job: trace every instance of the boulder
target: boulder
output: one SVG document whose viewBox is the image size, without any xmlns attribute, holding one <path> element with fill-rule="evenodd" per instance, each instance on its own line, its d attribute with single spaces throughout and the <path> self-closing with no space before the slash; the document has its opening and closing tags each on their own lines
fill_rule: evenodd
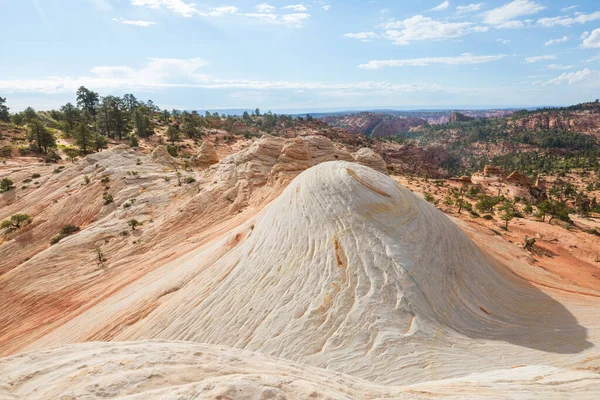
<svg viewBox="0 0 600 400">
<path fill-rule="evenodd" d="M 385 174 L 388 174 L 387 168 L 387 164 L 379 154 L 369 148 L 361 148 L 356 152 L 352 154 L 354 161 L 358 163 L 369 167 Z"/>
<path fill-rule="evenodd" d="M 203 168 L 207 168 L 211 165 L 215 164 L 219 162 L 219 158 L 213 145 L 209 142 L 205 140 L 202 144 L 197 155 L 191 158 L 191 165 L 197 167 Z"/>
</svg>

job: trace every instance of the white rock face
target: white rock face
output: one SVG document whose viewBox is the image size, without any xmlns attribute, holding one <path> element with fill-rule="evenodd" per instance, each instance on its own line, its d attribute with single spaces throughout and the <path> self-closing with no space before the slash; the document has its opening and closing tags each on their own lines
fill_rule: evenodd
<svg viewBox="0 0 600 400">
<path fill-rule="evenodd" d="M 62 347 L 58 349 L 0 360 L 0 395 L 27 396 L 34 386 L 48 388 L 45 399 L 57 394 L 50 389 L 73 387 L 72 396 L 100 395 L 158 397 L 167 393 L 208 398 L 224 395 L 234 398 L 260 398 L 270 386 L 278 388 L 268 396 L 339 398 L 412 398 L 433 393 L 450 396 L 503 398 L 509 388 L 521 390 L 515 398 L 532 392 L 551 395 L 558 384 L 574 393 L 599 390 L 598 374 L 569 368 L 578 360 L 593 357 L 598 328 L 590 338 L 575 316 L 558 301 L 508 272 L 482 251 L 444 214 L 387 176 L 357 163 L 337 161 L 321 163 L 299 174 L 276 199 L 249 222 L 115 292 L 40 339 L 35 348 L 96 339 L 135 342 Z M 264 185 L 266 180 L 283 179 L 297 169 L 278 168 L 285 156 L 298 161 L 298 170 L 319 156 L 320 143 L 268 138 L 210 168 L 209 174 L 233 185 Z M 283 375 L 297 383 L 273 385 Z M 195 342 L 150 343 L 146 339 Z M 218 358 L 219 350 L 230 358 Z M 287 360 L 275 362 L 271 356 Z M 236 363 L 245 365 L 242 373 Z"/>
</svg>

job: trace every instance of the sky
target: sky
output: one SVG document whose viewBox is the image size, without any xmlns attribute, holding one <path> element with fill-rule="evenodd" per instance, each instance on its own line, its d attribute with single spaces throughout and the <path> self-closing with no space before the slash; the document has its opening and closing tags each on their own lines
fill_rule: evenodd
<svg viewBox="0 0 600 400">
<path fill-rule="evenodd" d="M 600 0 L 489 0 L 485 1 L 399 0 L 271 0 L 267 2 L 243 0 L 198 1 L 182 0 L 0 0 L 0 97 L 5 97 L 12 112 L 31 106 L 37 109 L 57 108 L 69 101 L 74 102 L 77 88 L 83 85 L 103 95 L 133 93 L 140 99 L 151 99 L 163 109 L 214 109 L 257 108 L 282 112 L 300 112 L 355 108 L 390 108 L 525 107 L 573 104 L 600 98 Z"/>
</svg>

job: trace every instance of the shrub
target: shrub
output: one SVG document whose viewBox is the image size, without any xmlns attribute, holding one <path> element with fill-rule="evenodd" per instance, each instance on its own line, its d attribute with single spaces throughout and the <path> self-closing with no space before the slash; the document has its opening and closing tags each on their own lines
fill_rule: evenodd
<svg viewBox="0 0 600 400">
<path fill-rule="evenodd" d="M 495 218 L 492 215 L 488 214 L 487 214 L 483 216 L 483 219 L 488 220 L 492 220 Z"/>
<path fill-rule="evenodd" d="M 135 228 L 142 225 L 142 223 L 135 219 L 132 219 L 127 222 L 127 223 L 131 228 L 132 231 L 135 231 Z"/>
<path fill-rule="evenodd" d="M 169 145 L 167 145 L 167 150 L 169 154 L 173 157 L 177 157 L 178 156 L 178 152 L 175 146 Z"/>
<path fill-rule="evenodd" d="M 10 190 L 14 188 L 14 182 L 11 180 L 7 178 L 5 178 L 0 181 L 0 193 L 2 193 Z"/>
<path fill-rule="evenodd" d="M 19 229 L 26 225 L 30 224 L 32 221 L 31 217 L 27 214 L 14 214 L 9 218 L 5 220 L 0 223 L 0 229 L 5 229 L 9 232 Z"/>
<path fill-rule="evenodd" d="M 35 174 L 32 174 L 31 178 L 34 179 L 40 178 L 42 176 L 38 173 L 33 173 Z"/>
<path fill-rule="evenodd" d="M 426 200 L 428 202 L 433 203 L 435 200 L 434 196 L 430 193 L 428 192 L 424 192 L 424 200 Z"/>
<path fill-rule="evenodd" d="M 70 235 L 80 231 L 80 227 L 79 226 L 71 225 L 71 224 L 62 227 L 60 233 L 66 235 Z"/>
<path fill-rule="evenodd" d="M 104 205 L 107 205 L 113 202 L 113 196 L 107 193 L 104 193 L 103 196 L 104 201 Z"/>
<path fill-rule="evenodd" d="M 190 184 L 196 182 L 195 178 L 191 177 L 186 177 L 184 181 L 186 184 Z"/>
</svg>

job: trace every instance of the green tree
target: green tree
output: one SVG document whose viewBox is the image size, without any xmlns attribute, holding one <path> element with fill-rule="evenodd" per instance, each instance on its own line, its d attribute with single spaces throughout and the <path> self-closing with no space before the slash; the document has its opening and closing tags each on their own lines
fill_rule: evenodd
<svg viewBox="0 0 600 400">
<path fill-rule="evenodd" d="M 256 117 L 260 117 L 261 115 L 259 107 L 258 109 L 257 107 L 254 113 L 254 114 Z"/>
<path fill-rule="evenodd" d="M 182 112 L 182 130 L 186 137 L 191 138 L 195 138 L 201 136 L 200 128 L 201 126 L 201 117 L 195 112 L 190 113 L 186 112 Z"/>
<path fill-rule="evenodd" d="M 106 148 L 107 148 L 108 142 L 106 137 L 97 131 L 93 136 L 93 145 L 96 152 L 99 152 Z"/>
<path fill-rule="evenodd" d="M 69 159 L 73 162 L 74 162 L 76 158 L 79 154 L 79 151 L 74 148 L 67 148 L 66 150 L 65 148 L 65 153 Z"/>
<path fill-rule="evenodd" d="M 23 112 L 24 121 L 28 123 L 34 120 L 38 120 L 39 118 L 36 111 L 31 107 L 27 107 Z"/>
<path fill-rule="evenodd" d="M 10 118 L 9 107 L 6 106 L 6 98 L 0 97 L 0 121 L 9 122 L 10 122 Z"/>
<path fill-rule="evenodd" d="M 23 113 L 16 113 L 11 116 L 11 122 L 16 125 L 20 126 L 24 124 L 25 123 L 25 119 L 24 118 Z"/>
<path fill-rule="evenodd" d="M 61 112 L 63 113 L 64 121 L 63 125 L 63 129 L 67 136 L 71 136 L 72 135 L 78 120 L 79 116 L 79 110 L 70 102 L 61 107 Z"/>
<path fill-rule="evenodd" d="M 502 211 L 501 218 L 501 219 L 505 221 L 505 229 L 508 230 L 508 225 L 511 220 L 514 219 L 515 215 L 515 207 L 514 203 L 508 200 L 507 200 L 501 205 L 502 206 L 498 209 Z"/>
<path fill-rule="evenodd" d="M 29 130 L 27 138 L 31 143 L 37 145 L 39 152 L 44 154 L 48 153 L 48 148 L 56 147 L 56 142 L 54 137 L 50 131 L 45 127 L 39 119 L 33 119 L 29 124 Z"/>
<path fill-rule="evenodd" d="M 133 94 L 126 94 L 122 97 L 126 107 L 130 114 L 134 112 L 135 109 L 139 106 L 139 102 Z"/>
<path fill-rule="evenodd" d="M 79 107 L 83 110 L 88 112 L 93 120 L 97 119 L 96 118 L 96 109 L 99 103 L 99 94 L 88 89 L 82 86 L 77 90 L 77 103 Z"/>
<path fill-rule="evenodd" d="M 93 133 L 90 123 L 91 115 L 86 111 L 84 111 L 81 116 L 81 118 L 75 129 L 74 134 L 75 139 L 77 144 L 80 148 L 84 154 L 87 153 L 88 149 L 92 147 Z"/>
<path fill-rule="evenodd" d="M 179 129 L 173 126 L 169 126 L 167 132 L 167 137 L 168 139 L 171 143 L 173 146 L 176 142 L 180 141 L 180 134 Z"/>
</svg>

